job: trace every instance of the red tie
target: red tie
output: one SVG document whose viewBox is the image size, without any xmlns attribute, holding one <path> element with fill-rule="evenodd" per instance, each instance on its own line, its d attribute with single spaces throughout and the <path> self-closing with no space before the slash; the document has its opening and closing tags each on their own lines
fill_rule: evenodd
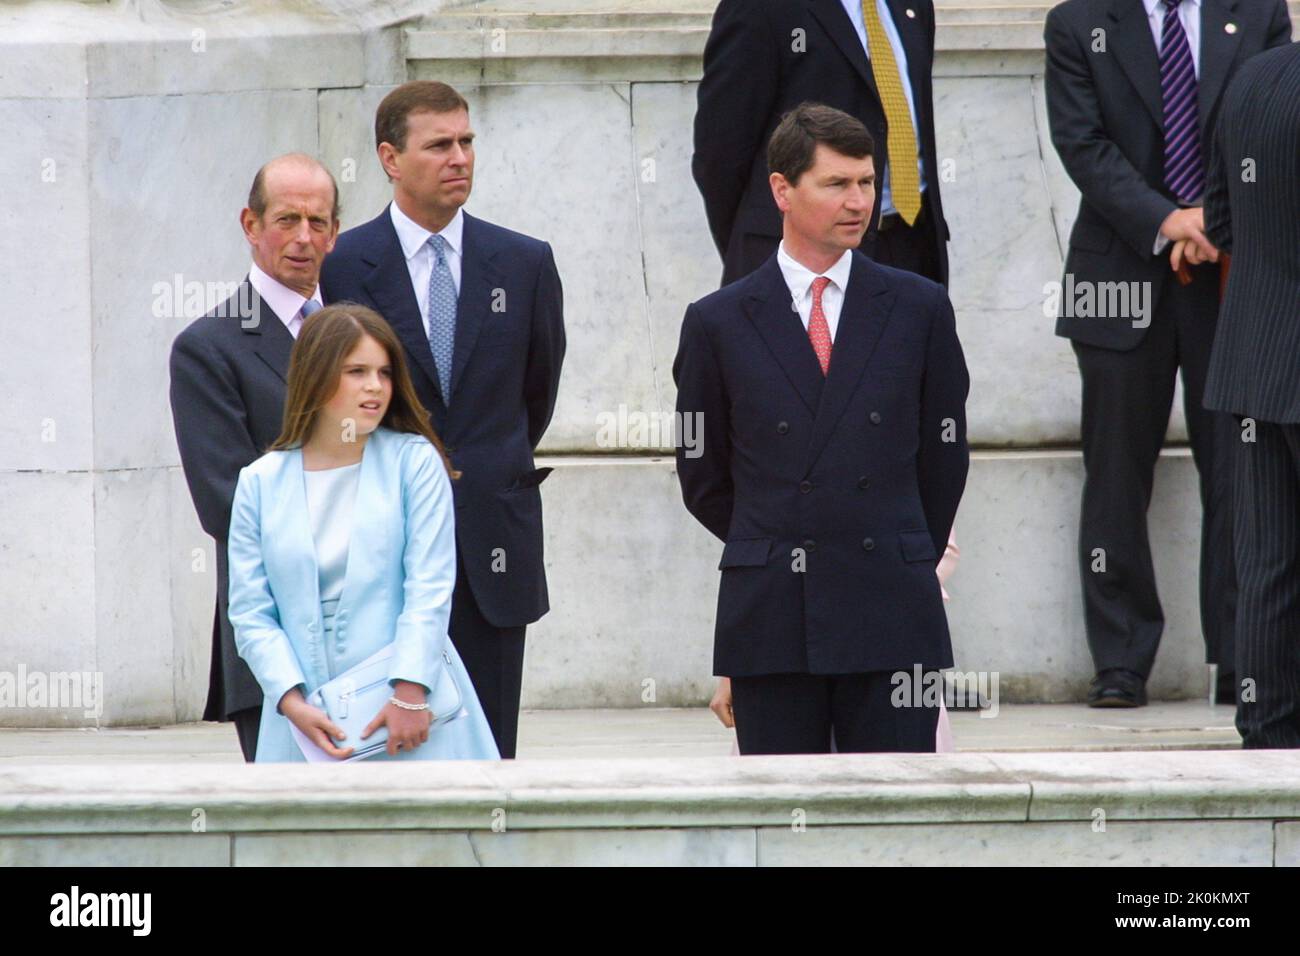
<svg viewBox="0 0 1300 956">
<path fill-rule="evenodd" d="M 813 301 L 808 328 L 808 334 L 824 375 L 827 374 L 831 356 L 832 344 L 828 324 L 823 310 L 822 295 L 825 288 L 831 281 L 825 277 L 816 277 L 813 282 Z"/>
</svg>

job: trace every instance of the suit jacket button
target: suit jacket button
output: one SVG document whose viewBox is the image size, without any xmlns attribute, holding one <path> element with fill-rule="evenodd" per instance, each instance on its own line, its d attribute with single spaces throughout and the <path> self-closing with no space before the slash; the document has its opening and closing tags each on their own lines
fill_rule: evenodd
<svg viewBox="0 0 1300 956">
<path fill-rule="evenodd" d="M 799 487 L 800 492 L 804 494 L 810 493 L 813 487 L 812 482 L 805 480 L 800 482 Z"/>
<path fill-rule="evenodd" d="M 778 433 L 782 435 L 787 434 L 789 430 L 789 426 L 787 422 L 782 421 L 777 424 L 776 429 Z"/>
<path fill-rule="evenodd" d="M 866 490 L 869 486 L 870 483 L 868 478 L 865 476 L 863 476 L 858 479 L 857 485 L 859 489 Z"/>
<path fill-rule="evenodd" d="M 309 623 L 308 628 L 309 633 L 315 634 L 317 632 L 318 628 L 316 623 L 312 622 L 313 623 Z"/>
<path fill-rule="evenodd" d="M 865 551 L 872 551 L 874 548 L 874 540 L 870 537 L 868 537 L 863 539 L 862 545 Z"/>
<path fill-rule="evenodd" d="M 815 551 L 816 547 L 816 543 L 815 540 L 810 539 L 803 541 L 802 545 L 803 549 L 807 552 Z"/>
<path fill-rule="evenodd" d="M 869 419 L 871 423 L 877 425 L 881 423 L 882 419 L 881 414 L 877 411 L 872 411 L 869 415 Z"/>
</svg>

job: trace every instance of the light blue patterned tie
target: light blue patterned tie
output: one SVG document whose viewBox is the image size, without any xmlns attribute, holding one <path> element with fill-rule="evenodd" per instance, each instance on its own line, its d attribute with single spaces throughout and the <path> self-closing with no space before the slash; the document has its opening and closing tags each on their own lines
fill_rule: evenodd
<svg viewBox="0 0 1300 956">
<path fill-rule="evenodd" d="M 430 275 L 428 295 L 427 327 L 430 346 L 437 371 L 444 404 L 449 404 L 451 371 L 454 346 L 456 315 L 456 292 L 445 254 L 446 241 L 441 235 L 431 235 L 428 241 L 434 255 L 434 260 Z"/>
</svg>

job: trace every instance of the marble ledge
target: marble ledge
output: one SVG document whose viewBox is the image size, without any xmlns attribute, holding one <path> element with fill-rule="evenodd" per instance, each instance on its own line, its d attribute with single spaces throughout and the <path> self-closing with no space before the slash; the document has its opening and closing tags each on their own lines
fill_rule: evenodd
<svg viewBox="0 0 1300 956">
<path fill-rule="evenodd" d="M 789 826 L 793 808 L 803 811 L 808 827 L 1094 820 L 1098 807 L 1112 820 L 1282 820 L 1295 817 L 1300 800 L 1300 752 L 1245 751 L 1218 753 L 1176 752 L 798 756 L 785 757 L 469 762 L 334 767 L 215 765 L 0 766 L 0 835 L 190 832 L 194 807 L 204 809 L 207 833 L 417 830 L 432 831 L 541 830 Z"/>
</svg>

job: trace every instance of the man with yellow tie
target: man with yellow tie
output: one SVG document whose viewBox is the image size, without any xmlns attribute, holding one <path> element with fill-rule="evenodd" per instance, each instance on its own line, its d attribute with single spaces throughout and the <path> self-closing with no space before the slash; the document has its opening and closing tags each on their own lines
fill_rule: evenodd
<svg viewBox="0 0 1300 956">
<path fill-rule="evenodd" d="M 705 49 L 694 129 L 693 175 L 703 197 L 710 230 L 724 262 L 723 285 L 751 273 L 775 252 L 782 235 L 782 221 L 769 188 L 766 143 L 784 114 L 805 101 L 830 105 L 862 121 L 876 142 L 875 166 L 880 176 L 880 200 L 859 249 L 875 260 L 947 284 L 946 224 L 939 195 L 931 77 L 935 25 L 933 0 L 720 0 Z"/>
</svg>

